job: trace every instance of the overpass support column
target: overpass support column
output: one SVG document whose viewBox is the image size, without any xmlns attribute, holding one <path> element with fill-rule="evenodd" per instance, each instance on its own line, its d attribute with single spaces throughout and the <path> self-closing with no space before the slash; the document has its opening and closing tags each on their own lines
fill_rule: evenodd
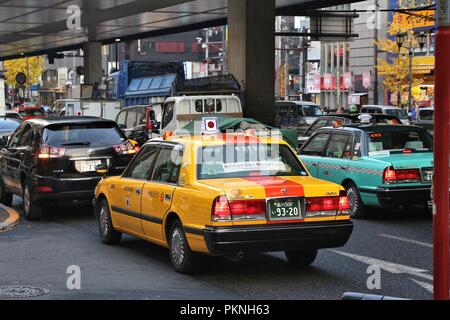
<svg viewBox="0 0 450 320">
<path fill-rule="evenodd" d="M 102 46 L 100 42 L 87 42 L 83 44 L 84 58 L 84 83 L 92 85 L 96 83 L 101 84 L 102 76 L 102 52 L 101 50 Z"/>
<path fill-rule="evenodd" d="M 275 33 L 275 0 L 228 0 L 228 17 L 229 33 L 228 64 L 229 72 L 233 74 L 241 83 L 245 91 L 244 100 L 244 112 L 245 116 L 254 118 L 268 124 L 273 124 L 275 115 L 274 100 L 275 102 Z"/>
</svg>

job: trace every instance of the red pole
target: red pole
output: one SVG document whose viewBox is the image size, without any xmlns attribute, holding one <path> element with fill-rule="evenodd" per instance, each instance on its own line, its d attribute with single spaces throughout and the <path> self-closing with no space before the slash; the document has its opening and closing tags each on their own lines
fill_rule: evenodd
<svg viewBox="0 0 450 320">
<path fill-rule="evenodd" d="M 450 15 L 449 0 L 437 0 L 437 6 L 438 14 L 437 25 L 435 63 L 435 104 L 436 112 L 434 133 L 435 131 L 435 157 L 434 194 L 435 208 L 433 223 L 433 255 L 434 295 L 434 299 L 439 300 L 449 300 L 449 186 L 449 162 L 450 150 L 449 146 L 450 124 Z"/>
</svg>

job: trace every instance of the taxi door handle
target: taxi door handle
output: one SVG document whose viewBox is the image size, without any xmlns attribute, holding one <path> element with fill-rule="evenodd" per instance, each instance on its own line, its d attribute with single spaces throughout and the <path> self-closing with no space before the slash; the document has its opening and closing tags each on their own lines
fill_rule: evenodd
<svg viewBox="0 0 450 320">
<path fill-rule="evenodd" d="M 136 195 L 141 195 L 142 194 L 142 190 L 140 189 L 136 189 L 135 191 Z"/>
<path fill-rule="evenodd" d="M 314 167 L 318 167 L 320 165 L 317 163 L 312 163 L 313 168 Z"/>
</svg>

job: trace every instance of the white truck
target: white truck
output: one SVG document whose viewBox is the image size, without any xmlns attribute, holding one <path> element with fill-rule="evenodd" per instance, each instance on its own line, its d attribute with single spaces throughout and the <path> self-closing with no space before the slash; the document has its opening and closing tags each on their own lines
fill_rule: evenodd
<svg viewBox="0 0 450 320">
<path fill-rule="evenodd" d="M 179 129 L 194 121 L 201 121 L 202 118 L 206 116 L 211 116 L 215 117 L 220 116 L 236 117 L 239 118 L 243 117 L 243 111 L 241 101 L 237 95 L 200 95 L 198 96 L 184 96 L 170 97 L 165 100 L 162 107 L 161 134 L 168 131 L 174 132 Z"/>
<path fill-rule="evenodd" d="M 51 108 L 51 116 L 90 116 L 104 118 L 110 120 L 115 120 L 121 109 L 121 103 L 118 101 L 107 100 L 99 99 L 101 100 L 85 99 L 62 99 L 54 102 Z"/>
</svg>

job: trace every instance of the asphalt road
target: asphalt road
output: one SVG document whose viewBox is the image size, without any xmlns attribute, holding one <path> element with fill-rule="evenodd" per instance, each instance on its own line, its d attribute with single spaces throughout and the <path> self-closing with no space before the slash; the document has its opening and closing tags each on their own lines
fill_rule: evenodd
<svg viewBox="0 0 450 320">
<path fill-rule="evenodd" d="M 196 276 L 186 276 L 175 273 L 171 267 L 167 250 L 135 238 L 125 237 L 120 245 L 114 247 L 103 245 L 99 240 L 96 222 L 89 208 L 81 205 L 52 209 L 41 222 L 22 221 L 17 228 L 0 234 L 0 286 L 30 286 L 48 289 L 48 294 L 33 299 L 214 299 L 222 300 L 239 299 L 340 299 L 343 293 L 349 291 L 416 299 L 431 299 L 432 273 L 432 218 L 418 209 L 397 213 L 372 212 L 370 219 L 354 221 L 355 230 L 349 243 L 343 248 L 322 250 L 314 264 L 307 269 L 299 269 L 289 265 L 282 253 L 249 255 L 239 262 L 233 262 L 217 257 L 202 257 L 202 271 Z M 68 290 L 67 285 L 67 268 L 72 265 L 79 266 L 81 271 L 81 290 Z M 367 286 L 368 278 L 380 270 L 379 284 L 381 289 L 370 290 Z M 22 213 L 20 197 L 15 199 L 14 208 Z M 368 282 L 377 286 L 377 278 L 371 277 Z M 375 269 L 369 268 L 377 264 Z"/>
</svg>

